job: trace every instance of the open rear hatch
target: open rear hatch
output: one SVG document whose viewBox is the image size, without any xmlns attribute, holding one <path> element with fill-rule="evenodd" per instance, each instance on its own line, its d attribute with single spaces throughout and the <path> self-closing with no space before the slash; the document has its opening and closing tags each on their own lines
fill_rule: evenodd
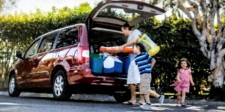
<svg viewBox="0 0 225 112">
<path fill-rule="evenodd" d="M 120 26 L 124 24 L 125 22 L 129 22 L 130 25 L 134 25 L 140 22 L 141 21 L 153 16 L 162 14 L 165 12 L 164 10 L 146 3 L 145 3 L 138 1 L 121 0 L 119 1 L 105 2 L 101 2 L 91 13 L 88 17 L 86 21 L 86 25 L 88 26 L 88 30 L 89 30 L 93 27 L 97 27 L 95 26 L 100 24 L 97 23 L 102 23 L 102 26 L 106 26 L 110 25 L 116 27 L 116 26 L 119 27 L 119 31 L 120 30 Z"/>
<path fill-rule="evenodd" d="M 94 9 L 88 17 L 86 21 L 87 28 L 89 33 L 88 36 L 90 48 L 92 72 L 97 75 L 106 75 L 103 69 L 98 68 L 102 66 L 99 64 L 104 61 L 99 53 L 99 48 L 102 46 L 110 47 L 113 46 L 117 46 L 121 45 L 125 43 L 125 40 L 121 31 L 121 27 L 124 23 L 128 22 L 131 26 L 135 25 L 142 21 L 147 19 L 148 18 L 153 16 L 162 14 L 165 12 L 164 10 L 154 6 L 138 1 L 131 1 L 127 0 L 125 1 L 119 0 L 121 1 L 102 2 Z M 106 74 L 109 76 L 115 76 L 117 75 L 122 76 L 126 76 L 126 71 L 127 67 L 126 63 L 127 59 L 123 56 L 128 54 L 119 54 L 120 55 L 122 55 L 122 57 L 119 56 L 119 58 L 123 63 L 123 71 L 120 73 L 113 73 L 110 75 Z M 99 69 L 99 71 L 100 72 L 97 72 L 93 69 Z M 98 66 L 98 67 L 94 67 L 94 66 Z"/>
</svg>

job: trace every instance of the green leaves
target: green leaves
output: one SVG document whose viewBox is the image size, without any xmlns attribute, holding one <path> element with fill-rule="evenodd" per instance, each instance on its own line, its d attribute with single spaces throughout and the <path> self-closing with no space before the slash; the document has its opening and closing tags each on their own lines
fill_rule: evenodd
<svg viewBox="0 0 225 112">
<path fill-rule="evenodd" d="M 85 20 L 88 14 L 93 9 L 87 3 L 83 3 L 79 7 L 75 7 L 71 9 L 67 7 L 66 7 L 62 9 L 58 9 L 53 7 L 51 12 L 46 13 L 40 12 L 42 11 L 38 9 L 35 13 L 27 14 L 8 15 L 2 16 L 0 18 L 0 82 L 5 79 L 3 77 L 8 71 L 8 69 L 10 65 L 16 59 L 15 56 L 15 51 L 20 51 L 24 52 L 28 47 L 34 39 L 43 34 L 55 29 L 78 23 L 85 22 Z M 5 45 L 6 41 L 7 38 L 8 42 L 7 46 Z"/>
<path fill-rule="evenodd" d="M 66 7 L 62 9 L 57 9 L 53 7 L 51 12 L 45 13 L 41 12 L 39 9 L 35 12 L 37 13 L 26 14 L 2 16 L 0 18 L 0 27 L 3 34 L 1 38 L 7 38 L 10 40 L 9 41 L 17 43 L 18 50 L 24 51 L 31 41 L 41 35 L 49 31 L 62 27 L 69 25 L 75 24 L 80 22 L 84 22 L 84 21 L 87 16 L 87 14 L 93 9 L 86 3 L 84 3 L 79 6 L 81 7 L 75 7 L 72 9 Z M 23 43 L 24 44 L 19 44 L 19 43 Z"/>
<path fill-rule="evenodd" d="M 194 80 L 197 85 L 201 83 L 201 79 L 206 79 L 209 74 L 209 61 L 204 57 L 199 49 L 200 49 L 199 43 L 192 31 L 190 21 L 182 19 L 183 18 L 178 18 L 175 16 L 171 16 L 170 18 L 162 23 L 157 22 L 154 18 L 150 18 L 150 19 L 145 21 L 144 23 L 139 25 L 141 29 L 145 29 L 143 31 L 147 32 L 150 37 L 159 45 L 160 45 L 160 52 L 153 58 L 156 58 L 157 62 L 155 67 L 153 71 L 153 85 L 154 83 L 154 79 L 160 79 L 162 85 L 164 85 L 164 92 L 168 91 L 171 92 L 174 90 L 168 85 L 172 84 L 175 79 L 177 71 L 175 67 L 176 64 L 179 59 L 184 58 L 182 57 L 188 58 L 192 65 L 192 73 Z"/>
</svg>

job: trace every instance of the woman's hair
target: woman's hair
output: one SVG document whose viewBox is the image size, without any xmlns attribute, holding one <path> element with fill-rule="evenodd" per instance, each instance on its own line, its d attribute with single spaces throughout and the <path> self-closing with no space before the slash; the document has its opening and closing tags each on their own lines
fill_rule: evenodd
<svg viewBox="0 0 225 112">
<path fill-rule="evenodd" d="M 144 45 L 140 43 L 137 43 L 136 46 L 140 48 L 140 52 L 146 52 Z"/>
<path fill-rule="evenodd" d="M 181 69 L 182 67 L 181 66 L 181 62 L 185 61 L 187 63 L 187 67 L 190 68 L 191 66 L 191 65 L 187 58 L 181 58 L 179 62 L 178 61 L 177 69 Z"/>
<path fill-rule="evenodd" d="M 132 30 L 132 26 L 128 25 L 130 24 L 126 22 L 126 23 L 122 25 L 122 28 L 125 28 L 123 29 L 128 28 L 130 30 Z"/>
</svg>

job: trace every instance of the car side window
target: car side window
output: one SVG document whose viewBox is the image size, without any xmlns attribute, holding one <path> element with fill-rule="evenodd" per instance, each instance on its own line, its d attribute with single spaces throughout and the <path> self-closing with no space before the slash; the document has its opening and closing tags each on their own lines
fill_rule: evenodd
<svg viewBox="0 0 225 112">
<path fill-rule="evenodd" d="M 30 57 L 36 54 L 38 49 L 39 43 L 40 40 L 35 41 L 31 46 L 30 46 L 25 55 L 25 57 Z"/>
<path fill-rule="evenodd" d="M 47 35 L 43 37 L 40 47 L 38 51 L 38 53 L 40 53 L 48 51 L 52 49 L 53 47 L 53 43 L 54 45 L 55 38 L 57 35 L 57 33 L 53 33 L 48 35 Z"/>
<path fill-rule="evenodd" d="M 73 27 L 73 28 L 64 29 L 60 34 L 57 41 L 56 46 L 56 48 L 67 47 L 65 46 L 73 45 L 77 45 L 78 43 L 78 32 L 77 28 Z"/>
</svg>

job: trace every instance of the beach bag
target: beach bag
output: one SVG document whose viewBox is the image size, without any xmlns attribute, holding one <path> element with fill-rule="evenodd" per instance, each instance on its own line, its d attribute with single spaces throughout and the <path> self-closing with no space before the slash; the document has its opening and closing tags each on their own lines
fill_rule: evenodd
<svg viewBox="0 0 225 112">
<path fill-rule="evenodd" d="M 151 39 L 147 34 L 144 34 L 138 39 L 138 43 L 142 43 L 144 46 L 149 55 L 152 56 L 156 55 L 160 50 L 160 47 L 154 43 Z"/>
</svg>

